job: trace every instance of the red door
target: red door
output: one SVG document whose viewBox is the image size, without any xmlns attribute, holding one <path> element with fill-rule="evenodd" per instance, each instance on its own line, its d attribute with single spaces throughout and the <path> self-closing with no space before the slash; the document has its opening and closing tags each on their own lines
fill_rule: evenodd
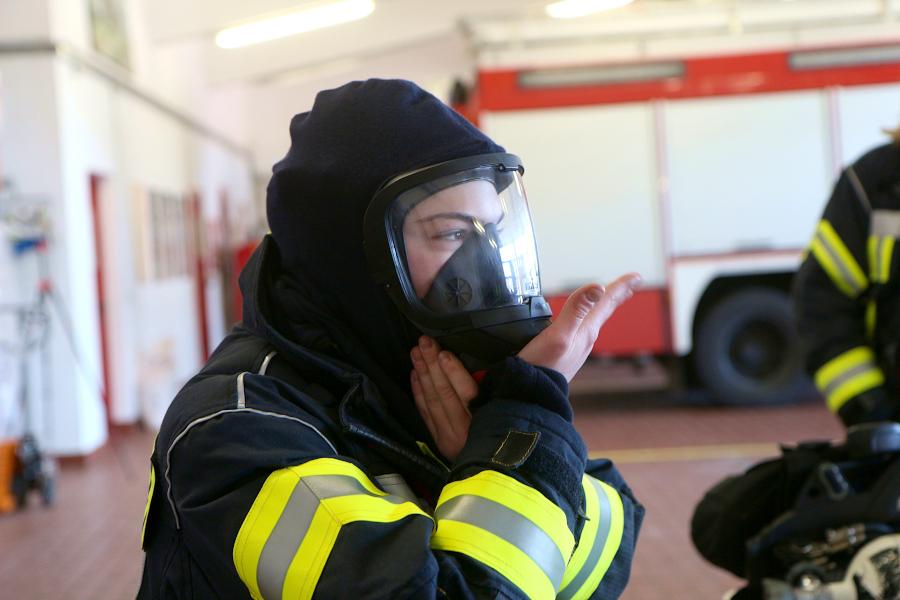
<svg viewBox="0 0 900 600">
<path fill-rule="evenodd" d="M 101 349 L 103 389 L 101 393 L 107 416 L 107 422 L 111 424 L 111 393 L 109 371 L 109 358 L 108 337 L 105 310 L 104 260 L 103 243 L 102 210 L 102 190 L 104 178 L 96 174 L 90 174 L 90 191 L 94 233 L 94 240 L 96 271 L 96 278 Z"/>
</svg>

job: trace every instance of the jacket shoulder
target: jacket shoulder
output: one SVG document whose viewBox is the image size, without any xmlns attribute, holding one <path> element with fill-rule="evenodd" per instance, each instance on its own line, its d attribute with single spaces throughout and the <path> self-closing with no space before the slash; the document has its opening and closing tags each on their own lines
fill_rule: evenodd
<svg viewBox="0 0 900 600">
<path fill-rule="evenodd" d="M 242 421 L 251 422 L 254 429 L 260 429 L 260 423 L 270 423 L 272 428 L 299 427 L 332 446 L 330 439 L 335 437 L 336 424 L 326 409 L 335 399 L 326 396 L 315 398 L 297 387 L 298 381 L 289 382 L 282 377 L 272 377 L 268 370 L 277 353 L 265 339 L 238 328 L 221 343 L 202 370 L 188 381 L 174 398 L 162 422 L 157 440 L 157 450 L 164 453 L 192 430 L 209 421 L 219 418 L 226 418 L 232 422 L 236 416 Z M 279 365 L 279 373 L 291 370 Z"/>
</svg>

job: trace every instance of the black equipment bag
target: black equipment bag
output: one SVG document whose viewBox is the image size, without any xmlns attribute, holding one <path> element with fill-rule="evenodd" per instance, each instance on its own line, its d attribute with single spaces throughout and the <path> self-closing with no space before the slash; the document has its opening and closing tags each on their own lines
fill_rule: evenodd
<svg viewBox="0 0 900 600">
<path fill-rule="evenodd" d="M 742 578 L 782 577 L 786 567 L 774 555 L 777 546 L 786 542 L 806 540 L 823 535 L 826 529 L 860 523 L 872 525 L 885 531 L 900 529 L 900 514 L 897 503 L 900 491 L 900 425 L 893 423 L 875 423 L 855 426 L 848 429 L 846 442 L 837 446 L 829 442 L 806 442 L 793 447 L 782 446 L 782 456 L 756 464 L 741 475 L 728 477 L 708 491 L 695 510 L 691 526 L 692 539 L 696 548 L 708 561 Z"/>
</svg>

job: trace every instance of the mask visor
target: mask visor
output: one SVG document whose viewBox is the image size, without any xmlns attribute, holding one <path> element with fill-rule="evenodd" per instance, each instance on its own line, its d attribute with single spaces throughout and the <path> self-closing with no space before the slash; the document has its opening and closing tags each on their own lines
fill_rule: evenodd
<svg viewBox="0 0 900 600">
<path fill-rule="evenodd" d="M 444 315 L 520 305 L 530 298 L 541 294 L 538 261 L 531 218 L 519 172 L 486 165 L 446 176 L 405 191 L 393 202 L 389 211 L 398 271 L 406 281 L 406 292 L 426 310 L 438 315 Z"/>
</svg>

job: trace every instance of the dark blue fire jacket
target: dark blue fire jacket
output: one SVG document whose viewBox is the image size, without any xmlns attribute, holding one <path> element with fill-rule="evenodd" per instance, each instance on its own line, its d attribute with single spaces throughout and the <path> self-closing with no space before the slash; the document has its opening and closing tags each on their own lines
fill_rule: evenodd
<svg viewBox="0 0 900 600">
<path fill-rule="evenodd" d="M 446 466 L 426 440 L 416 440 L 390 415 L 378 389 L 363 373 L 329 354 L 290 341 L 271 325 L 265 284 L 274 243 L 266 237 L 242 276 L 245 298 L 244 321 L 220 345 L 204 368 L 177 395 L 164 419 L 151 460 L 151 482 L 142 538 L 146 559 L 138 598 L 616 598 L 626 585 L 643 510 L 609 460 L 587 461 L 585 445 L 573 427 L 565 379 L 558 373 L 511 358 L 491 369 L 481 384 L 466 445 L 454 464 Z"/>
</svg>

